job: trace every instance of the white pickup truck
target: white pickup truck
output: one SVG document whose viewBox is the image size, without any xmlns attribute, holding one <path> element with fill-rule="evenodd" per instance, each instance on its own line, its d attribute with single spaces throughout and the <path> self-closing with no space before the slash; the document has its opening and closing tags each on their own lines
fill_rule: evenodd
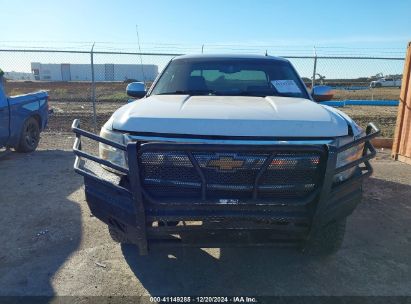
<svg viewBox="0 0 411 304">
<path fill-rule="evenodd" d="M 381 78 L 377 80 L 371 82 L 370 85 L 371 88 L 388 87 L 401 87 L 401 82 L 403 81 L 399 78 L 395 79 L 396 78 Z"/>
<path fill-rule="evenodd" d="M 368 161 L 376 154 L 369 140 L 380 132 L 371 124 L 364 130 L 342 112 L 314 101 L 321 92 L 315 89 L 310 94 L 290 62 L 284 59 L 267 56 L 198 55 L 177 57 L 170 61 L 147 93 L 142 83 L 130 83 L 126 92 L 133 97 L 140 98 L 118 109 L 104 125 L 99 136 L 80 129 L 80 121 L 74 120 L 72 128 L 77 137 L 74 146 L 76 156 L 75 171 L 84 176 L 87 202 L 93 214 L 107 224 L 114 241 L 137 244 L 141 254 L 146 254 L 153 245 L 174 245 L 208 247 L 243 245 L 296 245 L 308 252 L 330 255 L 339 248 L 343 239 L 347 217 L 361 200 L 363 178 L 373 171 Z M 82 135 L 100 142 L 99 158 L 81 149 Z"/>
</svg>

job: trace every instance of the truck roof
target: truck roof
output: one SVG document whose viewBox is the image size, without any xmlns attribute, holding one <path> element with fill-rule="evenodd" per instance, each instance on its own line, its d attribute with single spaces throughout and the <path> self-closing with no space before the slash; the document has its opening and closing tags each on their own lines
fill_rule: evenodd
<svg viewBox="0 0 411 304">
<path fill-rule="evenodd" d="M 183 55 L 173 58 L 173 62 L 175 60 L 191 60 L 195 61 L 202 60 L 225 60 L 229 59 L 250 60 L 262 60 L 279 61 L 288 62 L 288 60 L 280 57 L 271 56 L 257 55 L 234 54 L 194 54 L 192 55 Z"/>
</svg>

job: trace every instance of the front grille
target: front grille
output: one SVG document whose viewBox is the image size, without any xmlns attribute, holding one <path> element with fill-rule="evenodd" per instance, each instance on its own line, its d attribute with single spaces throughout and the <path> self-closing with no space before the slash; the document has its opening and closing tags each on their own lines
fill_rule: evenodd
<svg viewBox="0 0 411 304">
<path fill-rule="evenodd" d="M 321 151 L 270 152 L 226 151 L 218 152 L 214 151 L 152 151 L 143 150 L 139 157 L 141 180 L 145 190 L 153 199 L 193 199 L 214 200 L 231 199 L 238 200 L 261 199 L 271 200 L 286 199 L 301 199 L 314 192 L 321 181 Z M 204 182 L 204 191 L 202 188 Z"/>
</svg>

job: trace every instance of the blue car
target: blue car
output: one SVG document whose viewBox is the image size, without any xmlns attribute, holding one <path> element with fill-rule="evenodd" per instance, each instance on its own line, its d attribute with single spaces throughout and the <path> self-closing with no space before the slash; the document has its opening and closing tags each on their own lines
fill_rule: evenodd
<svg viewBox="0 0 411 304">
<path fill-rule="evenodd" d="M 0 148 L 13 148 L 18 152 L 32 152 L 37 148 L 40 138 L 40 133 L 47 126 L 48 118 L 48 93 L 44 91 L 15 96 L 6 96 L 5 89 L 5 81 L 0 68 Z"/>
</svg>

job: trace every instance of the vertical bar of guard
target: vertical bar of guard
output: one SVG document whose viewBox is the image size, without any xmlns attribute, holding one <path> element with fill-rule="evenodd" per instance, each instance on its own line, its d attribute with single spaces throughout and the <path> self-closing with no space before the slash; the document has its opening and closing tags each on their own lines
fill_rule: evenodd
<svg viewBox="0 0 411 304">
<path fill-rule="evenodd" d="M 256 200 L 258 196 L 258 190 L 259 182 L 261 178 L 266 171 L 270 165 L 272 161 L 276 155 L 276 153 L 272 153 L 265 161 L 259 171 L 255 179 L 253 187 L 253 200 Z"/>
<path fill-rule="evenodd" d="M 201 195 L 202 201 L 205 201 L 206 199 L 206 187 L 207 187 L 206 183 L 206 179 L 197 161 L 192 154 L 192 152 L 191 151 L 187 151 L 187 155 L 188 155 L 190 161 L 194 167 L 199 176 L 201 180 Z"/>
<path fill-rule="evenodd" d="M 321 216 L 327 205 L 328 200 L 331 190 L 333 181 L 334 171 L 336 167 L 337 157 L 337 149 L 333 146 L 327 145 L 327 159 L 325 172 L 322 186 L 317 206 L 313 216 L 310 231 L 308 235 L 307 240 L 311 239 L 316 230 L 321 227 Z"/>
<path fill-rule="evenodd" d="M 145 211 L 141 189 L 141 184 L 139 172 L 138 159 L 137 144 L 136 142 L 132 142 L 127 145 L 127 149 L 129 170 L 128 178 L 129 178 L 134 204 L 134 210 L 136 225 L 136 236 L 130 236 L 134 238 L 137 237 L 137 244 L 141 255 L 148 255 L 148 245 L 146 231 L 146 218 Z"/>
</svg>

